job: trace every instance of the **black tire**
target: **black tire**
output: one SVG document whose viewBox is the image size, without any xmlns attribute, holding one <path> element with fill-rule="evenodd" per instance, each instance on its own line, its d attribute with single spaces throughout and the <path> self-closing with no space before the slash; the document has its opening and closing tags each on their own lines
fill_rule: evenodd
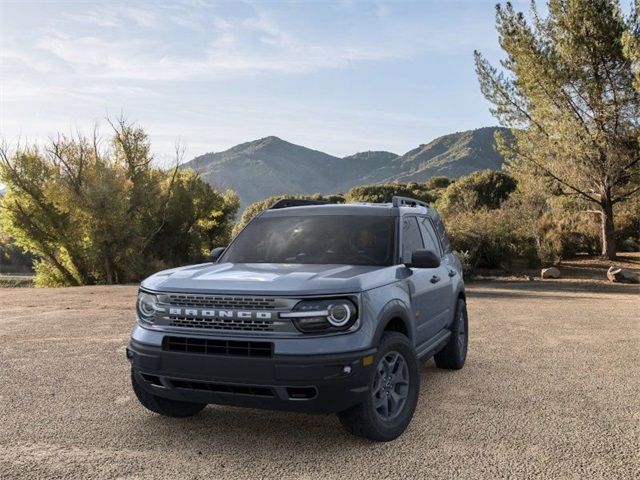
<svg viewBox="0 0 640 480">
<path fill-rule="evenodd" d="M 374 441 L 385 442 L 393 440 L 402 434 L 412 419 L 418 399 L 420 378 L 418 362 L 414 347 L 406 336 L 395 332 L 386 332 L 383 336 L 374 361 L 375 368 L 373 372 L 366 401 L 348 410 L 338 414 L 341 424 L 351 433 Z M 398 394 L 406 395 L 402 404 L 396 400 L 390 401 L 397 406 L 397 414 L 386 416 L 379 411 L 383 402 L 383 394 L 388 395 Z M 387 380 L 382 388 L 380 369 L 384 367 L 386 360 L 396 358 L 395 366 L 399 369 L 391 376 L 398 377 L 398 384 L 393 383 L 393 380 Z M 384 409 L 391 415 L 390 402 Z M 398 367 L 401 358 L 404 363 Z M 402 375 L 400 369 L 404 372 Z"/>
<path fill-rule="evenodd" d="M 164 416 L 178 418 L 189 417 L 198 413 L 205 408 L 206 404 L 180 401 L 163 398 L 148 392 L 141 387 L 133 369 L 131 371 L 131 380 L 134 393 L 142 405 L 149 410 Z"/>
<path fill-rule="evenodd" d="M 465 363 L 467 354 L 468 338 L 468 318 L 465 300 L 459 298 L 457 304 L 456 312 L 451 329 L 451 336 L 448 342 L 444 348 L 433 357 L 438 368 L 447 369 L 461 369 Z"/>
</svg>

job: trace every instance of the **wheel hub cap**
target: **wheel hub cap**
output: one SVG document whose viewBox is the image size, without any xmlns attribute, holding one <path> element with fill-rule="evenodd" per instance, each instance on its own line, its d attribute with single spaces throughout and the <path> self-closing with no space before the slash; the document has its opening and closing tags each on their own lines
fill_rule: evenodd
<svg viewBox="0 0 640 480">
<path fill-rule="evenodd" d="M 372 389 L 373 405 L 377 415 L 386 420 L 390 420 L 398 416 L 403 410 L 407 400 L 409 389 L 409 372 L 407 363 L 403 355 L 395 351 L 390 351 L 381 358 L 377 365 Z"/>
</svg>

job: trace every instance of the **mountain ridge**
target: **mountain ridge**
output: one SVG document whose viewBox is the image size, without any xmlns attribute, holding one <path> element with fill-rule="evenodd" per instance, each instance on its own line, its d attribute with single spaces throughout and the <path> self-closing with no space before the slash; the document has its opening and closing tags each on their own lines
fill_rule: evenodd
<svg viewBox="0 0 640 480">
<path fill-rule="evenodd" d="M 242 208 L 255 201 L 274 195 L 282 194 L 341 193 L 354 186 L 363 184 L 397 182 L 425 182 L 429 177 L 442 175 L 455 178 L 483 169 L 501 169 L 504 158 L 495 150 L 493 136 L 497 130 L 509 134 L 508 130 L 500 127 L 483 127 L 478 129 L 452 133 L 437 138 L 400 155 L 385 151 L 362 151 L 342 158 L 289 142 L 275 136 L 269 136 L 236 145 L 222 152 L 213 152 L 201 155 L 184 164 L 181 168 L 192 168 L 200 174 L 204 180 L 218 188 L 225 189 L 230 188 L 238 193 Z"/>
</svg>

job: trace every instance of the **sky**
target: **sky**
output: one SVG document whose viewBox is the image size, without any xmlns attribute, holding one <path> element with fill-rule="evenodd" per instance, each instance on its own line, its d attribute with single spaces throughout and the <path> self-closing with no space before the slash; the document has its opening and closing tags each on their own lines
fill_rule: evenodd
<svg viewBox="0 0 640 480">
<path fill-rule="evenodd" d="M 497 124 L 479 90 L 472 59 L 476 48 L 492 61 L 501 58 L 494 23 L 494 0 L 426 1 L 413 2 L 397 1 L 292 1 L 68 2 L 0 1 L 0 135 L 10 144 L 44 141 L 57 133 L 91 132 L 97 122 L 103 135 L 109 133 L 105 118 L 124 115 L 147 130 L 157 162 L 170 162 L 178 140 L 186 147 L 186 159 L 270 135 L 340 156 L 368 150 L 386 150 L 401 154 L 443 134 Z M 514 2 L 519 9 L 526 9 L 527 3 Z"/>
</svg>

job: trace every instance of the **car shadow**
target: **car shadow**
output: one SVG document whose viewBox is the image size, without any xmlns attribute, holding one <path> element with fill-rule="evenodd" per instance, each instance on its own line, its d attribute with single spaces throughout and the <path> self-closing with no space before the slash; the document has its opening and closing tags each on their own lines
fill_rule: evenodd
<svg viewBox="0 0 640 480">
<path fill-rule="evenodd" d="M 281 455 L 292 454 L 285 451 L 293 446 L 298 448 L 306 446 L 320 449 L 323 459 L 333 454 L 340 455 L 349 449 L 370 448 L 374 445 L 382 446 L 391 444 L 376 443 L 350 434 L 341 426 L 336 414 L 317 415 L 216 405 L 209 405 L 196 416 L 182 419 L 168 418 L 153 414 L 141 409 L 141 414 L 134 416 L 139 437 L 135 441 L 154 444 L 167 444 L 174 443 L 198 450 L 198 454 L 204 454 L 209 450 L 214 451 L 223 444 L 225 452 L 246 452 L 250 442 L 252 455 L 260 456 L 273 454 L 274 450 L 282 450 Z M 443 376 L 447 373 L 436 368 L 432 359 L 420 363 L 421 387 L 420 396 L 414 417 L 426 414 L 426 407 L 428 403 L 429 388 L 424 387 L 431 384 L 433 380 L 440 384 L 434 377 Z M 446 382 L 439 389 L 448 389 Z"/>
</svg>

